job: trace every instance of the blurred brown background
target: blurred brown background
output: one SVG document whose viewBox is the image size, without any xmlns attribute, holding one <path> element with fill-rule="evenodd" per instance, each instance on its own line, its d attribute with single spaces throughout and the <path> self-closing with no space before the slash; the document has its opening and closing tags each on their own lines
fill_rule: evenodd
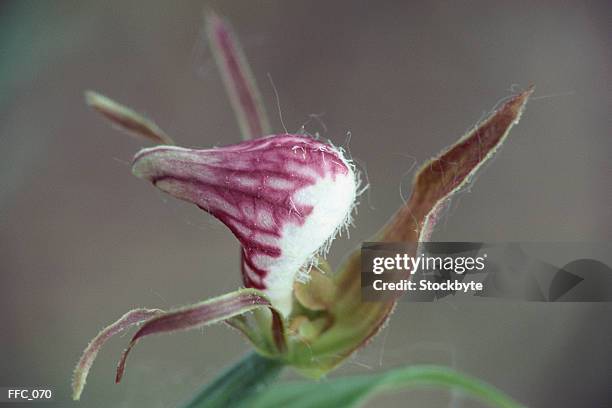
<svg viewBox="0 0 612 408">
<path fill-rule="evenodd" d="M 149 115 L 183 145 L 204 147 L 238 142 L 239 132 L 202 32 L 203 10 L 209 5 L 232 21 L 251 62 L 276 130 L 282 129 L 268 72 L 278 89 L 284 122 L 291 132 L 303 126 L 345 146 L 350 131 L 350 151 L 367 169 L 371 189 L 363 197 L 350 239 L 337 239 L 332 249 L 332 263 L 375 232 L 408 195 L 415 162 L 420 163 L 461 136 L 502 98 L 533 83 L 538 87 L 526 113 L 493 163 L 481 174 L 471 190 L 456 197 L 434 236 L 436 240 L 477 241 L 610 241 L 612 220 L 610 113 L 610 3 L 571 1 L 374 2 L 358 1 L 232 1 L 207 3 L 151 1 L 17 1 L 0 3 L 0 325 L 0 385 L 54 385 L 57 402 L 37 405 L 68 407 L 70 371 L 89 340 L 102 327 L 135 306 L 168 307 L 189 303 L 232 290 L 240 284 L 237 242 L 222 225 L 198 209 L 166 196 L 130 174 L 129 161 L 142 143 L 116 132 L 84 106 L 82 94 L 85 89 L 96 89 Z M 434 304 L 400 304 L 386 330 L 334 374 L 367 373 L 413 363 L 445 363 L 495 384 L 531 407 L 610 406 L 612 370 L 610 304 L 540 304 L 495 302 L 488 305 L 442 302 Z M 115 363 L 128 338 L 115 339 L 98 355 L 80 406 L 95 407 L 172 407 L 249 349 L 244 340 L 222 325 L 194 332 L 148 338 L 132 354 L 124 383 L 113 385 Z M 481 405 L 443 391 L 417 390 L 375 399 L 370 406 L 473 407 Z M 322 124 L 310 115 L 322 113 Z"/>
</svg>

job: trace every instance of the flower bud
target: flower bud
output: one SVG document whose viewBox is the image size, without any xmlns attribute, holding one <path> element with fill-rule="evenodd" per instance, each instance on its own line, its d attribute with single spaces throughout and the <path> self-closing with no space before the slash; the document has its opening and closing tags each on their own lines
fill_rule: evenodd
<svg viewBox="0 0 612 408">
<path fill-rule="evenodd" d="M 242 245 L 242 273 L 245 286 L 262 290 L 271 300 L 273 305 L 286 316 L 291 312 L 293 297 L 293 285 L 299 271 L 320 251 L 324 251 L 339 229 L 346 225 L 355 202 L 357 191 L 357 179 L 352 166 L 340 149 L 306 136 L 283 134 L 253 140 L 230 146 L 203 150 L 190 149 L 171 146 L 160 146 L 142 150 L 135 156 L 132 170 L 136 176 L 149 180 L 158 188 L 178 198 L 194 203 L 220 220 L 233 232 Z"/>
</svg>

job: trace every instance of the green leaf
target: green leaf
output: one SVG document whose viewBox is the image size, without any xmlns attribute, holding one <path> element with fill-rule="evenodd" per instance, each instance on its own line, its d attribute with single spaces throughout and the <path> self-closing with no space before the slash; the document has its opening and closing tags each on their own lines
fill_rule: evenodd
<svg viewBox="0 0 612 408">
<path fill-rule="evenodd" d="M 182 405 L 182 408 L 223 408 L 239 406 L 243 401 L 249 401 L 249 399 L 255 391 L 261 391 L 264 386 L 274 380 L 280 373 L 284 365 L 281 361 L 266 358 L 256 353 L 251 353 L 243 358 L 218 377 L 212 382 L 203 388 L 189 401 Z"/>
<path fill-rule="evenodd" d="M 292 382 L 278 383 L 244 401 L 244 407 L 261 408 L 290 407 L 297 408 L 341 408 L 358 406 L 376 394 L 384 392 L 393 391 L 417 387 L 438 387 L 456 390 L 487 403 L 494 407 L 517 408 L 522 406 L 494 387 L 476 379 L 448 368 L 436 366 L 413 366 L 377 374 L 347 377 L 317 382 Z"/>
</svg>

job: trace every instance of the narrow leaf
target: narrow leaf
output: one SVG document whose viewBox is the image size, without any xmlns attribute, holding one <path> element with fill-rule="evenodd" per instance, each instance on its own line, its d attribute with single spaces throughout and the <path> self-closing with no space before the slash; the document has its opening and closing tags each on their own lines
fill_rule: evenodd
<svg viewBox="0 0 612 408">
<path fill-rule="evenodd" d="M 479 380 L 444 367 L 432 366 L 413 366 L 377 374 L 338 378 L 316 382 L 309 381 L 277 383 L 246 400 L 242 406 L 256 408 L 279 408 L 289 406 L 296 408 L 346 408 L 359 406 L 378 393 L 406 389 L 412 387 L 438 387 L 456 390 L 496 407 L 509 408 L 518 408 L 522 406 L 494 387 Z"/>
<path fill-rule="evenodd" d="M 91 107 L 113 123 L 119 126 L 119 128 L 129 134 L 139 136 L 159 144 L 174 145 L 174 141 L 160 128 L 152 121 L 146 118 L 127 107 L 116 102 L 105 96 L 93 91 L 87 91 L 85 94 L 86 103 Z"/>
<path fill-rule="evenodd" d="M 514 96 L 451 147 L 424 165 L 416 175 L 409 202 L 399 210 L 379 235 L 381 241 L 395 241 L 414 242 L 428 240 L 439 212 L 450 197 L 466 185 L 487 160 L 489 160 L 505 140 L 512 126 L 518 122 L 528 98 L 533 93 L 533 87 Z"/>
<path fill-rule="evenodd" d="M 122 354 L 116 373 L 116 382 L 120 382 L 124 372 L 126 360 L 130 351 L 141 338 L 149 335 L 193 329 L 223 321 L 261 307 L 267 307 L 272 311 L 275 327 L 282 337 L 278 337 L 279 347 L 284 348 L 284 332 L 282 328 L 282 320 L 269 301 L 262 292 L 252 289 L 244 289 L 175 310 L 167 312 L 147 321 L 136 333 L 132 338 L 127 348 Z"/>
<path fill-rule="evenodd" d="M 208 38 L 213 54 L 227 91 L 234 111 L 238 121 L 242 135 L 245 140 L 271 134 L 270 129 L 264 106 L 258 89 L 250 68 L 238 40 L 232 31 L 228 23 L 213 12 L 209 12 L 206 17 L 206 26 Z"/>
<path fill-rule="evenodd" d="M 125 314 L 118 320 L 104 329 L 88 344 L 75 368 L 72 385 L 73 395 L 74 401 L 79 399 L 85 385 L 87 376 L 92 365 L 100 349 L 110 338 L 126 329 L 143 322 L 164 312 L 162 310 L 156 309 L 135 309 Z"/>
</svg>

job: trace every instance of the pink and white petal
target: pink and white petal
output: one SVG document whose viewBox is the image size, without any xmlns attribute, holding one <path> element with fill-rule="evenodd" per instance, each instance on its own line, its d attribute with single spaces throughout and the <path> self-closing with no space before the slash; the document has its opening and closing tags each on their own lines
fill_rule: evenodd
<svg viewBox="0 0 612 408">
<path fill-rule="evenodd" d="M 291 312 L 293 283 L 300 268 L 328 243 L 348 221 L 356 199 L 358 181 L 352 166 L 340 150 L 330 145 L 302 135 L 281 134 L 214 149 L 198 150 L 167 146 L 161 146 L 140 151 L 134 159 L 133 174 L 150 181 L 160 189 L 178 198 L 194 203 L 220 220 L 230 229 L 242 244 L 243 278 L 246 286 L 263 290 L 270 298 L 274 306 L 286 316 Z"/>
</svg>

